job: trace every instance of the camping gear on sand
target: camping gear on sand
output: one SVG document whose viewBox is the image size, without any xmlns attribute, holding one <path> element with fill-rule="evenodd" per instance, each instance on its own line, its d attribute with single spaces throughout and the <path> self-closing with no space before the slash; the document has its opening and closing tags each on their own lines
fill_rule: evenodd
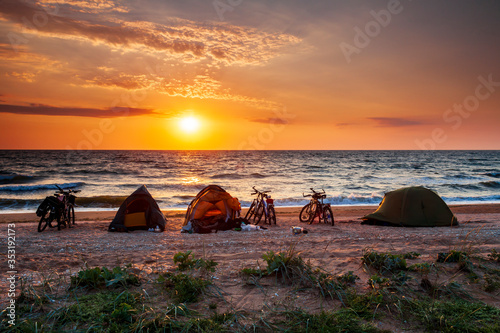
<svg viewBox="0 0 500 333">
<path fill-rule="evenodd" d="M 241 206 L 237 198 L 234 198 L 227 192 L 219 186 L 215 185 L 209 185 L 198 193 L 198 194 L 188 207 L 181 232 L 208 233 L 214 230 L 228 230 L 241 227 L 241 223 L 236 218 L 239 214 L 241 210 Z"/>
<path fill-rule="evenodd" d="M 157 203 L 147 189 L 144 184 L 135 191 L 122 203 L 113 220 L 109 226 L 108 231 L 124 231 L 158 229 L 161 231 L 165 231 L 166 222 L 166 218 L 160 210 Z"/>
<path fill-rule="evenodd" d="M 297 235 L 302 233 L 304 234 L 308 234 L 308 230 L 301 227 L 294 226 L 291 230 L 293 235 Z"/>
<path fill-rule="evenodd" d="M 393 225 L 398 226 L 417 227 L 453 226 L 458 225 L 457 219 L 453 214 L 447 205 L 438 194 L 424 187 L 407 187 L 386 193 L 378 208 L 375 212 L 362 217 L 363 221 L 362 224 Z"/>
</svg>

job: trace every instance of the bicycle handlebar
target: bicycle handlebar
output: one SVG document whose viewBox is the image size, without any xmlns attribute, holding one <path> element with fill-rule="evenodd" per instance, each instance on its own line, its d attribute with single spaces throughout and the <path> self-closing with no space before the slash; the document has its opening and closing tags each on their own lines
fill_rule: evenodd
<svg viewBox="0 0 500 333">
<path fill-rule="evenodd" d="M 80 190 L 76 190 L 70 189 L 66 191 L 56 184 L 54 185 L 58 188 L 58 192 L 55 193 L 65 194 L 78 193 L 82 191 Z"/>
<path fill-rule="evenodd" d="M 272 192 L 270 191 L 260 191 L 255 188 L 255 186 L 251 187 L 253 188 L 255 192 L 250 195 L 262 194 L 266 194 Z"/>
</svg>

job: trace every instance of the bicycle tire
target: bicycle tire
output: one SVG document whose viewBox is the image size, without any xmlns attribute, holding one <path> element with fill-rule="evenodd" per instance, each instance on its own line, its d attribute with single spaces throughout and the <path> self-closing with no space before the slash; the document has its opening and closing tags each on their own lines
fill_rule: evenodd
<svg viewBox="0 0 500 333">
<path fill-rule="evenodd" d="M 63 214 L 62 209 L 58 209 L 56 212 L 57 218 L 56 216 L 57 223 L 57 227 L 58 231 L 61 230 L 61 226 L 62 226 L 64 222 L 64 226 L 65 224 L 65 218 L 63 217 L 64 213 Z"/>
<path fill-rule="evenodd" d="M 71 228 L 71 225 L 75 226 L 75 217 L 74 208 L 72 205 L 68 207 L 67 214 L 67 219 L 68 227 Z"/>
<path fill-rule="evenodd" d="M 263 215 L 265 214 L 264 212 L 265 208 L 263 204 L 264 203 L 260 203 L 257 208 L 255 212 L 254 220 L 254 224 L 257 225 L 259 224 L 261 220 Z"/>
<path fill-rule="evenodd" d="M 275 211 L 274 206 L 269 206 L 268 209 L 269 215 L 268 213 L 269 223 L 270 225 L 273 224 L 277 225 L 276 224 L 276 215 Z"/>
<path fill-rule="evenodd" d="M 311 224 L 313 223 L 316 216 L 318 216 L 319 224 L 321 221 L 321 213 L 320 215 L 321 209 L 320 211 L 321 207 L 320 204 L 316 203 L 313 203 L 311 206 L 310 215 L 310 219 L 308 223 Z"/>
<path fill-rule="evenodd" d="M 333 227 L 334 223 L 334 217 L 331 208 L 327 206 L 328 207 L 324 207 L 323 212 L 323 220 L 325 224 L 331 224 Z"/>
<path fill-rule="evenodd" d="M 299 215 L 299 220 L 302 222 L 309 222 L 311 218 L 311 203 L 307 203 L 302 209 Z"/>
<path fill-rule="evenodd" d="M 51 221 L 50 218 L 51 212 L 51 208 L 48 208 L 44 213 L 40 219 L 38 227 L 38 232 L 40 232 L 44 231 Z"/>
<path fill-rule="evenodd" d="M 245 216 L 245 219 L 249 220 L 251 219 L 253 214 L 254 214 L 255 205 L 255 201 L 253 201 L 250 207 Z"/>
</svg>

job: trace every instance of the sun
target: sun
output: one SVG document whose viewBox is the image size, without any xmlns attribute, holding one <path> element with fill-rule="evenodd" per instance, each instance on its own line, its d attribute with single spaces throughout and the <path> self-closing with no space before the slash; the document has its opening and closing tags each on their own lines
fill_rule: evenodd
<svg viewBox="0 0 500 333">
<path fill-rule="evenodd" d="M 181 118 L 179 123 L 181 130 L 187 133 L 192 133 L 197 132 L 200 127 L 200 122 L 196 117 L 192 116 L 188 116 L 183 118 Z"/>
</svg>

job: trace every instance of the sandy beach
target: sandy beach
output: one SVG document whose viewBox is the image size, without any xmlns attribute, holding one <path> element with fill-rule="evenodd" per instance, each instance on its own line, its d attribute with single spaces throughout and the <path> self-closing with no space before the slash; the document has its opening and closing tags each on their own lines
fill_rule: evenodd
<svg viewBox="0 0 500 333">
<path fill-rule="evenodd" d="M 77 223 L 75 228 L 61 230 L 49 229 L 41 233 L 37 232 L 37 217 L 33 214 L 0 214 L 0 227 L 4 236 L 9 225 L 15 224 L 16 248 L 16 262 L 18 275 L 37 285 L 49 276 L 65 279 L 82 269 L 85 262 L 90 267 L 115 267 L 130 264 L 146 279 L 155 277 L 158 272 L 174 270 L 173 255 L 179 252 L 192 251 L 195 256 L 214 260 L 219 264 L 212 276 L 213 285 L 224 292 L 225 308 L 257 314 L 270 304 L 278 305 L 293 299 L 293 306 L 313 313 L 326 309 L 336 309 L 341 307 L 339 301 L 320 299 L 316 292 L 305 292 L 298 296 L 292 287 L 269 281 L 261 282 L 260 288 L 249 288 L 241 274 L 243 268 L 256 268 L 263 264 L 262 255 L 269 250 L 276 252 L 285 251 L 294 243 L 302 258 L 330 273 L 340 275 L 351 271 L 360 278 L 355 287 L 362 292 L 369 289 L 367 282 L 371 274 L 362 263 L 363 250 L 370 249 L 380 252 L 405 253 L 413 251 L 422 254 L 410 263 L 435 262 L 438 253 L 453 250 L 465 251 L 485 259 L 492 249 L 500 250 L 500 204 L 450 206 L 461 224 L 457 227 L 423 228 L 404 228 L 361 225 L 360 217 L 377 209 L 371 206 L 334 207 L 335 226 L 314 223 L 310 225 L 300 223 L 298 219 L 299 208 L 279 208 L 277 214 L 277 225 L 267 226 L 268 230 L 248 232 L 228 231 L 209 234 L 181 234 L 180 230 L 184 215 L 184 211 L 165 211 L 168 221 L 166 232 L 160 233 L 137 231 L 126 233 L 109 233 L 107 228 L 114 215 L 113 211 L 99 212 L 76 212 Z M 498 291 L 491 293 L 483 291 L 480 284 L 470 283 L 465 273 L 457 273 L 457 269 L 451 269 L 435 278 L 443 282 L 458 281 L 467 292 L 479 301 L 500 308 L 500 298 Z M 292 235 L 291 226 L 301 226 L 308 229 L 308 234 Z M 382 320 L 375 326 L 397 332 L 398 328 Z M 191 306 L 201 311 L 207 306 L 201 302 Z M 5 264 L 6 245 L 5 241 L 0 247 Z M 0 288 L 8 288 L 3 276 Z"/>
<path fill-rule="evenodd" d="M 372 248 L 381 251 L 402 252 L 415 251 L 422 254 L 421 259 L 428 260 L 439 252 L 467 247 L 472 245 L 476 254 L 485 256 L 493 248 L 500 249 L 500 204 L 451 206 L 452 210 L 461 223 L 458 227 L 422 228 L 398 228 L 361 225 L 360 217 L 375 210 L 377 207 L 363 206 L 334 207 L 335 227 L 314 222 L 311 226 L 298 221 L 299 208 L 279 208 L 277 214 L 277 225 L 267 226 L 269 230 L 250 232 L 228 231 L 201 235 L 180 233 L 184 211 L 165 211 L 168 221 L 165 233 L 153 233 L 145 231 L 136 231 L 128 233 L 108 233 L 107 228 L 115 212 L 76 212 L 77 224 L 75 228 L 61 230 L 49 229 L 41 233 L 36 232 L 38 219 L 35 214 L 0 214 L 0 228 L 5 236 L 8 223 L 15 223 L 18 272 L 23 275 L 34 275 L 46 271 L 55 271 L 61 274 L 70 274 L 78 270 L 85 260 L 90 266 L 113 267 L 120 264 L 131 264 L 147 268 L 162 266 L 172 266 L 172 257 L 177 252 L 190 250 L 198 256 L 205 256 L 219 262 L 216 274 L 219 284 L 230 284 L 236 279 L 238 271 L 243 267 L 254 266 L 264 252 L 286 250 L 294 241 L 303 258 L 310 259 L 317 265 L 330 272 L 354 271 L 363 280 L 368 279 L 360 262 L 363 249 Z M 294 236 L 291 232 L 291 226 L 302 226 L 309 230 L 308 235 Z M 238 304 L 249 302 L 246 298 L 235 295 Z M 500 299 L 491 299 L 492 304 L 500 305 Z M 6 243 L 0 246 L 5 257 Z"/>
</svg>

